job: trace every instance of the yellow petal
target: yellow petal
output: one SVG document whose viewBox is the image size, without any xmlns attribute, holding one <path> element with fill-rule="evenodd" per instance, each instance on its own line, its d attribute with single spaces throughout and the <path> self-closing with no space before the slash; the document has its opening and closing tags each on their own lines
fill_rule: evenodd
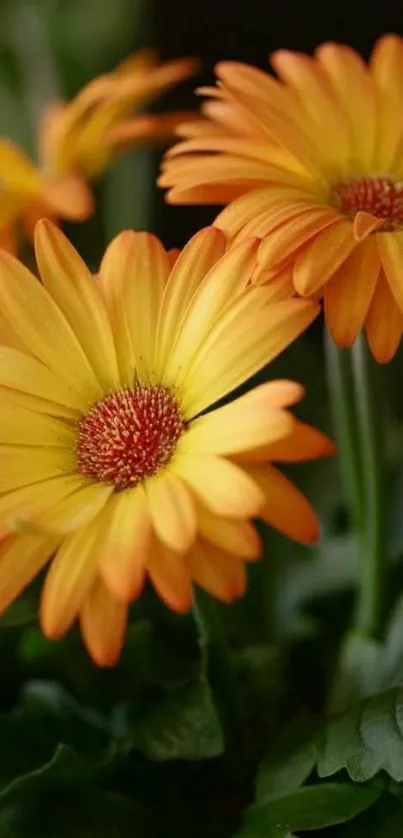
<svg viewBox="0 0 403 838">
<path fill-rule="evenodd" d="M 380 265 L 375 238 L 370 238 L 357 245 L 352 253 L 325 286 L 325 313 L 327 325 L 332 336 L 337 345 L 344 348 L 350 347 L 356 339 L 364 323 L 374 292 L 380 269 Z"/>
<path fill-rule="evenodd" d="M 175 551 L 182 553 L 187 551 L 195 539 L 197 530 L 197 521 L 194 503 L 190 492 L 184 483 L 175 473 L 165 469 L 163 473 L 150 478 L 146 481 L 145 486 L 149 504 L 150 515 L 154 530 L 157 535 L 166 546 Z"/>
<path fill-rule="evenodd" d="M 113 487 L 102 484 L 83 485 L 80 478 L 75 478 L 77 483 L 75 490 L 58 502 L 54 502 L 52 509 L 34 519 L 34 525 L 51 533 L 67 535 L 87 524 L 97 516 L 105 506 L 113 491 Z"/>
<path fill-rule="evenodd" d="M 182 447 L 185 445 L 190 452 L 206 452 L 223 455 L 234 454 L 266 444 L 289 434 L 292 424 L 292 418 L 287 413 L 272 405 L 271 396 L 272 389 L 271 382 L 256 388 L 232 402 L 193 421 L 183 438 Z"/>
<path fill-rule="evenodd" d="M 0 346 L 0 387 L 9 388 L 11 397 L 13 392 L 26 394 L 34 398 L 32 405 L 36 404 L 35 399 L 38 399 L 38 410 L 41 410 L 41 403 L 43 411 L 66 417 L 76 416 L 88 407 L 89 403 L 88 398 L 79 394 L 66 383 L 63 378 L 58 376 L 38 360 L 16 349 Z"/>
<path fill-rule="evenodd" d="M 65 422 L 20 408 L 13 407 L 8 404 L 2 404 L 0 396 L 0 453 L 2 444 L 55 447 L 56 448 L 74 447 L 76 435 L 74 428 Z"/>
<path fill-rule="evenodd" d="M 58 477 L 16 489 L 1 496 L 0 501 L 0 538 L 14 531 L 23 532 L 37 530 L 33 521 L 39 516 L 45 516 L 57 506 L 59 502 L 77 491 L 81 484 L 81 480 L 74 475 L 69 477 Z"/>
<path fill-rule="evenodd" d="M 7 253 L 0 251 L 0 305 L 3 315 L 27 346 L 34 357 L 40 360 L 76 392 L 87 398 L 98 398 L 102 393 L 88 360 L 72 330 L 59 308 L 49 294 L 32 274 L 20 263 Z"/>
<path fill-rule="evenodd" d="M 380 363 L 387 363 L 394 357 L 401 340 L 403 329 L 403 315 L 395 300 L 385 276 L 382 272 L 379 278 L 365 322 L 366 333 L 371 350 L 376 360 Z"/>
<path fill-rule="evenodd" d="M 133 489 L 118 493 L 111 499 L 108 509 L 108 519 L 103 541 L 100 551 L 100 570 L 105 583 L 113 595 L 123 602 L 129 602 L 138 596 L 144 583 L 145 569 L 149 552 L 151 533 L 151 526 L 149 508 L 144 489 L 141 485 Z"/>
<path fill-rule="evenodd" d="M 158 322 L 157 335 L 156 360 L 158 371 L 164 369 L 177 341 L 179 331 L 182 327 L 188 306 L 208 272 L 225 252 L 225 238 L 221 232 L 211 227 L 198 232 L 185 247 L 178 257 L 166 285 L 162 298 Z"/>
<path fill-rule="evenodd" d="M 157 238 L 148 233 L 132 233 L 127 235 L 126 244 L 128 252 L 125 275 L 123 279 L 125 286 L 125 298 L 121 304 L 126 306 L 128 328 L 133 349 L 136 371 L 140 381 L 146 383 L 154 383 L 155 367 L 156 335 L 159 311 L 164 290 L 170 271 L 169 261 L 166 252 Z"/>
<path fill-rule="evenodd" d="M 240 467 L 222 458 L 207 454 L 185 454 L 181 455 L 179 442 L 177 453 L 171 462 L 172 469 L 185 481 L 207 508 L 216 514 L 228 517 L 247 517 L 256 515 L 264 501 L 264 496 L 255 483 Z"/>
<path fill-rule="evenodd" d="M 80 622 L 84 641 L 91 656 L 98 665 L 106 667 L 114 666 L 117 662 L 123 645 L 127 622 L 128 608 L 112 596 L 105 584 L 98 578 L 93 584 L 84 601 L 80 614 Z"/>
<path fill-rule="evenodd" d="M 8 187 L 16 192 L 29 195 L 35 194 L 40 186 L 40 178 L 39 173 L 27 155 L 15 144 L 7 138 L 3 137 L 0 140 L 0 177 L 3 188 Z"/>
<path fill-rule="evenodd" d="M 0 544 L 0 612 L 4 611 L 43 568 L 58 545 L 58 539 L 29 534 L 25 535 L 11 536 L 3 540 Z"/>
<path fill-rule="evenodd" d="M 186 318 L 178 336 L 174 350 L 166 368 L 165 375 L 166 380 L 174 383 L 180 376 L 182 380 L 217 321 L 221 322 L 222 314 L 228 304 L 246 287 L 256 262 L 257 242 L 253 240 L 249 240 L 229 250 L 213 267 L 195 292 L 186 313 Z"/>
<path fill-rule="evenodd" d="M 319 47 L 316 51 L 320 64 L 325 70 L 338 97 L 341 110 L 346 114 L 351 131 L 352 155 L 350 165 L 366 168 L 371 167 L 374 161 L 376 137 L 376 93 L 372 77 L 362 58 L 351 48 L 343 45 L 328 43 Z"/>
<path fill-rule="evenodd" d="M 17 445 L 0 445 L 0 492 L 7 492 L 20 487 L 52 478 L 72 475 L 75 471 L 75 459 L 73 453 L 67 449 L 55 448 L 42 448 Z"/>
<path fill-rule="evenodd" d="M 279 471 L 271 466 L 247 466 L 248 472 L 260 487 L 265 496 L 265 504 L 259 513 L 260 517 L 272 526 L 289 537 L 305 544 L 309 544 L 317 540 L 319 536 L 319 523 L 314 511 L 305 497 L 295 485 Z"/>
<path fill-rule="evenodd" d="M 35 243 L 38 266 L 45 286 L 71 326 L 104 390 L 118 389 L 120 380 L 112 331 L 103 297 L 97 281 L 89 271 L 77 252 L 64 235 L 54 225 L 43 219 L 36 227 Z"/>
<path fill-rule="evenodd" d="M 319 306 L 311 301 L 291 300 L 265 305 L 265 287 L 253 288 L 230 306 L 208 336 L 193 365 L 189 368 L 180 392 L 180 402 L 185 415 L 189 418 L 197 414 L 244 382 L 279 354 L 309 326 L 319 312 Z"/>
<path fill-rule="evenodd" d="M 110 321 L 112 325 L 121 380 L 124 386 L 132 386 L 134 378 L 134 357 L 125 301 L 125 280 L 130 270 L 133 235 L 132 231 L 124 231 L 114 238 L 107 248 L 101 263 L 99 277 L 101 285 L 108 309 Z"/>
<path fill-rule="evenodd" d="M 64 540 L 56 555 L 48 572 L 42 593 L 40 608 L 40 618 L 42 629 L 45 635 L 51 639 L 58 639 L 68 630 L 76 617 L 97 575 L 100 539 L 101 535 L 101 525 L 103 518 L 102 514 L 94 520 Z"/>
<path fill-rule="evenodd" d="M 169 549 L 155 538 L 148 560 L 147 570 L 151 581 L 158 595 L 169 608 L 179 613 L 187 612 L 191 606 L 192 596 L 192 588 L 187 559 L 188 558 Z"/>
<path fill-rule="evenodd" d="M 200 541 L 193 547 L 189 557 L 189 566 L 192 577 L 197 584 L 218 599 L 226 603 L 230 603 L 235 599 L 243 596 L 246 588 L 246 576 L 243 562 L 237 556 L 231 555 L 210 544 Z"/>
</svg>

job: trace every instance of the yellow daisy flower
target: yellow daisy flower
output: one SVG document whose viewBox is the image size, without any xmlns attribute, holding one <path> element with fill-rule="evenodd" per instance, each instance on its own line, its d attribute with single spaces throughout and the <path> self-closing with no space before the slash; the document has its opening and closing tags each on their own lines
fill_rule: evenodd
<svg viewBox="0 0 403 838">
<path fill-rule="evenodd" d="M 368 67 L 351 48 L 327 42 L 316 50 L 314 58 L 280 49 L 270 59 L 280 81 L 253 67 L 234 62 L 221 62 L 217 67 L 218 87 L 203 89 L 211 99 L 203 106 L 204 120 L 180 127 L 184 140 L 170 151 L 159 183 L 171 188 L 167 199 L 173 203 L 207 203 L 230 204 L 214 222 L 235 239 L 253 234 L 264 237 L 259 256 L 263 282 L 287 270 L 292 271 L 295 290 L 302 295 L 323 297 L 328 327 L 338 346 L 351 346 L 363 326 L 373 353 L 379 362 L 388 362 L 397 350 L 403 332 L 403 167 L 402 163 L 403 123 L 401 96 L 403 85 L 403 39 L 388 34 L 377 42 Z"/>
<path fill-rule="evenodd" d="M 127 231 L 119 235 L 108 248 L 97 276 L 92 275 L 62 233 L 46 220 L 37 224 L 36 253 L 42 284 L 10 254 L 0 253 L 0 592 L 0 610 L 4 610 L 53 556 L 42 593 L 40 615 L 43 632 L 50 638 L 60 638 L 79 616 L 85 642 L 93 658 L 102 665 L 115 663 L 122 645 L 129 602 L 139 595 L 147 576 L 164 603 L 179 613 L 190 608 L 193 581 L 227 603 L 245 592 L 245 561 L 257 558 L 261 545 L 249 518 L 258 515 L 296 540 L 309 543 L 318 537 L 318 521 L 306 498 L 269 461 L 297 461 L 331 453 L 332 445 L 322 433 L 299 421 L 284 409 L 302 397 L 301 386 L 289 381 L 272 381 L 209 413 L 204 412 L 261 368 L 300 334 L 317 315 L 317 303 L 297 299 L 271 303 L 270 286 L 257 288 L 247 283 L 255 265 L 258 242 L 253 239 L 227 251 L 224 233 L 212 227 L 200 232 L 187 245 L 171 269 L 169 256 L 154 235 Z"/>
<path fill-rule="evenodd" d="M 12 252 L 17 252 L 19 225 L 27 238 L 32 238 L 36 223 L 43 217 L 62 220 L 83 221 L 91 215 L 95 204 L 87 182 L 101 175 L 120 149 L 148 142 L 161 142 L 172 136 L 175 127 L 184 116 L 183 112 L 151 115 L 133 113 L 194 72 L 197 64 L 191 59 L 180 59 L 159 65 L 151 51 L 141 51 L 125 61 L 112 72 L 95 78 L 69 103 L 56 102 L 46 110 L 38 127 L 38 164 L 34 163 L 17 145 L 7 138 L 0 138 L 0 246 Z"/>
</svg>

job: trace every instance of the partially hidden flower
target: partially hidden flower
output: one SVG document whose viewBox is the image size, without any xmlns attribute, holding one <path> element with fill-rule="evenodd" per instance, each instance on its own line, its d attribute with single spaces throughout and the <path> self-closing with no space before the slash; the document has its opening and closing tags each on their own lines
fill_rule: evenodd
<svg viewBox="0 0 403 838">
<path fill-rule="evenodd" d="M 111 72 L 95 78 L 70 103 L 55 102 L 46 109 L 38 127 L 38 161 L 34 162 L 15 144 L 8 138 L 0 138 L 0 246 L 15 253 L 22 229 L 23 235 L 32 238 L 36 222 L 44 217 L 56 220 L 85 221 L 94 211 L 94 201 L 88 183 L 100 176 L 120 150 L 148 142 L 163 142 L 172 136 L 175 127 L 184 116 L 183 112 L 151 115 L 136 113 L 171 87 L 193 73 L 196 68 L 195 60 L 184 58 L 159 65 L 152 51 L 137 52 Z"/>
<path fill-rule="evenodd" d="M 201 90 L 210 97 L 203 107 L 204 121 L 185 124 L 177 131 L 185 138 L 170 151 L 159 183 L 170 188 L 167 199 L 173 203 L 206 203 L 229 204 L 214 222 L 235 240 L 251 234 L 264 237 L 260 250 L 261 281 L 267 281 L 287 270 L 293 274 L 294 289 L 301 295 L 323 297 L 327 325 L 338 346 L 349 347 L 364 326 L 373 354 L 379 362 L 388 362 L 396 352 L 403 332 L 403 113 L 400 100 L 403 87 L 403 39 L 389 34 L 377 41 L 368 66 L 350 47 L 329 43 L 320 46 L 313 57 L 280 49 L 270 59 L 280 81 L 260 70 L 237 62 L 223 62 L 217 65 L 218 86 Z"/>
<path fill-rule="evenodd" d="M 180 613 L 191 606 L 193 582 L 227 603 L 244 593 L 246 561 L 258 558 L 260 543 L 250 519 L 259 516 L 291 537 L 309 544 L 318 537 L 318 522 L 309 502 L 273 463 L 309 459 L 330 453 L 333 445 L 322 433 L 294 418 L 286 408 L 302 397 L 302 387 L 288 380 L 266 383 L 226 405 L 207 410 L 251 376 L 295 339 L 317 315 L 317 303 L 297 299 L 271 303 L 270 287 L 256 287 L 248 282 L 256 261 L 257 240 L 248 240 L 227 251 L 224 233 L 209 227 L 192 238 L 171 268 L 169 256 L 156 238 L 146 233 L 123 232 L 108 247 L 98 275 L 92 275 L 63 234 L 45 219 L 36 226 L 36 253 L 42 284 L 10 254 L 0 252 L 0 609 L 4 611 L 34 577 L 50 563 L 41 596 L 40 615 L 42 629 L 49 638 L 61 637 L 78 617 L 86 645 L 96 662 L 108 666 L 117 660 L 123 642 L 129 602 L 138 597 L 147 578 L 168 607 Z"/>
</svg>

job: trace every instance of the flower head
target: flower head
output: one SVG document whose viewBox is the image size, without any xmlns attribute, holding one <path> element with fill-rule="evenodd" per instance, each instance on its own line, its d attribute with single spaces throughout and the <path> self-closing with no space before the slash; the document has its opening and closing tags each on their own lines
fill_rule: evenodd
<svg viewBox="0 0 403 838">
<path fill-rule="evenodd" d="M 167 253 L 156 238 L 146 233 L 123 232 L 108 247 L 98 275 L 93 277 L 65 237 L 47 221 L 37 225 L 36 250 L 42 284 L 10 254 L 0 253 L 0 539 L 0 607 L 3 611 L 36 574 L 52 559 L 41 598 L 41 623 L 46 636 L 59 638 L 79 616 L 86 644 L 95 660 L 106 665 L 115 662 L 122 645 L 129 602 L 138 596 L 147 577 L 166 605 L 179 612 L 189 609 L 194 581 L 225 602 L 242 595 L 245 585 L 244 562 L 259 556 L 259 540 L 249 519 L 257 514 L 292 537 L 307 543 L 316 539 L 319 530 L 314 512 L 303 496 L 270 462 L 308 459 L 331 452 L 333 446 L 320 432 L 297 420 L 285 409 L 303 396 L 299 385 L 286 381 L 269 382 L 224 406 L 204 412 L 274 357 L 302 332 L 317 314 L 317 303 L 295 299 L 272 303 L 269 287 L 255 287 L 248 282 L 255 265 L 258 242 L 250 239 L 227 251 L 224 233 L 209 227 L 191 240 L 172 267 Z"/>
<path fill-rule="evenodd" d="M 172 136 L 174 128 L 185 115 L 177 113 L 153 115 L 133 114 L 175 84 L 195 72 L 196 63 L 190 59 L 180 59 L 159 65 L 151 52 L 143 51 L 130 57 L 114 71 L 94 79 L 69 103 L 56 102 L 47 109 L 38 128 L 38 164 L 33 163 L 28 156 L 7 138 L 0 138 L 0 177 L 2 188 L 0 195 L 0 245 L 12 252 L 17 251 L 18 226 L 22 226 L 26 235 L 32 237 L 36 222 L 41 218 L 83 221 L 93 213 L 94 203 L 88 183 L 103 172 L 120 149 L 146 142 L 161 142 Z"/>
<path fill-rule="evenodd" d="M 148 141 L 164 141 L 172 136 L 175 128 L 184 117 L 184 113 L 149 115 L 138 112 L 156 99 L 168 89 L 194 73 L 197 65 L 193 59 L 185 58 L 159 64 L 153 52 L 148 49 L 135 53 L 123 62 L 113 71 L 95 78 L 70 103 L 56 103 L 45 112 L 41 133 L 40 151 L 45 169 L 56 173 L 77 172 L 87 179 L 98 177 L 121 148 L 141 144 Z"/>
<path fill-rule="evenodd" d="M 264 238 L 258 257 L 264 282 L 287 269 L 292 271 L 295 290 L 303 296 L 323 296 L 328 329 L 339 346 L 350 346 L 364 326 L 373 354 L 381 363 L 391 360 L 399 344 L 403 329 L 403 170 L 401 156 L 403 133 L 401 94 L 403 83 L 403 39 L 387 35 L 377 42 L 368 67 L 350 47 L 327 43 L 317 49 L 314 58 L 280 49 L 271 58 L 280 81 L 257 69 L 233 61 L 217 65 L 218 87 L 204 90 L 210 98 L 203 108 L 204 122 L 185 124 L 179 129 L 184 138 L 168 155 L 160 184 L 171 188 L 167 199 L 172 202 L 201 202 L 230 204 L 214 222 L 235 239 L 254 234 Z"/>
</svg>

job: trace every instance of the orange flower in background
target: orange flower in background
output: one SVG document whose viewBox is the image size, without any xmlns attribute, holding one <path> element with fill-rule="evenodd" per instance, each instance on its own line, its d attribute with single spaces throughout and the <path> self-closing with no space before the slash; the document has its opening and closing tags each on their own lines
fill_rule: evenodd
<svg viewBox="0 0 403 838">
<path fill-rule="evenodd" d="M 158 115 L 132 114 L 196 71 L 196 63 L 191 59 L 180 59 L 159 65 L 151 51 L 141 51 L 125 61 L 114 71 L 94 79 L 70 103 L 55 103 L 46 110 L 38 130 L 38 163 L 36 164 L 9 139 L 0 138 L 0 177 L 2 188 L 0 195 L 0 246 L 12 251 L 17 250 L 18 226 L 22 227 L 26 236 L 32 237 L 36 222 L 43 216 L 53 219 L 83 221 L 92 214 L 95 205 L 87 182 L 102 174 L 113 158 L 121 149 L 147 142 L 163 142 L 173 135 L 174 128 L 183 117 L 184 113 L 171 113 Z"/>
<path fill-rule="evenodd" d="M 350 47 L 329 43 L 317 48 L 314 58 L 282 49 L 270 59 L 280 81 L 258 69 L 232 61 L 217 64 L 218 87 L 201 89 L 211 98 L 203 105 L 204 121 L 185 124 L 178 131 L 185 139 L 169 151 L 159 184 L 170 187 L 167 198 L 170 203 L 206 203 L 229 204 L 214 222 L 235 240 L 251 234 L 264 237 L 259 254 L 262 282 L 292 270 L 295 290 L 301 295 L 323 297 L 328 328 L 337 344 L 345 348 L 353 343 L 363 326 L 373 353 L 379 362 L 388 362 L 397 350 L 403 332 L 403 112 L 401 102 L 403 86 L 403 39 L 390 35 L 378 40 L 368 66 Z"/>
<path fill-rule="evenodd" d="M 309 544 L 318 537 L 318 521 L 307 499 L 272 463 L 305 460 L 332 453 L 332 443 L 320 432 L 296 419 L 285 409 L 302 397 L 302 387 L 290 381 L 270 381 L 222 407 L 205 412 L 278 354 L 308 326 L 318 313 L 317 303 L 296 299 L 272 303 L 270 287 L 254 287 L 249 281 L 256 262 L 257 240 L 247 240 L 226 252 L 225 235 L 213 227 L 196 234 L 171 267 L 169 256 L 156 238 L 146 233 L 123 232 L 109 245 L 98 275 L 93 277 L 65 237 L 48 221 L 37 226 L 36 249 L 42 284 L 10 254 L 0 252 L 0 608 L 2 612 L 52 559 L 43 588 L 40 610 L 42 629 L 49 638 L 59 638 L 79 618 L 86 645 L 96 662 L 106 666 L 115 663 L 123 643 L 129 603 L 140 595 L 146 577 L 169 608 L 181 613 L 191 607 L 193 582 L 227 603 L 245 591 L 245 561 L 257 559 L 261 544 L 250 520 L 257 515 L 291 537 Z"/>
</svg>

